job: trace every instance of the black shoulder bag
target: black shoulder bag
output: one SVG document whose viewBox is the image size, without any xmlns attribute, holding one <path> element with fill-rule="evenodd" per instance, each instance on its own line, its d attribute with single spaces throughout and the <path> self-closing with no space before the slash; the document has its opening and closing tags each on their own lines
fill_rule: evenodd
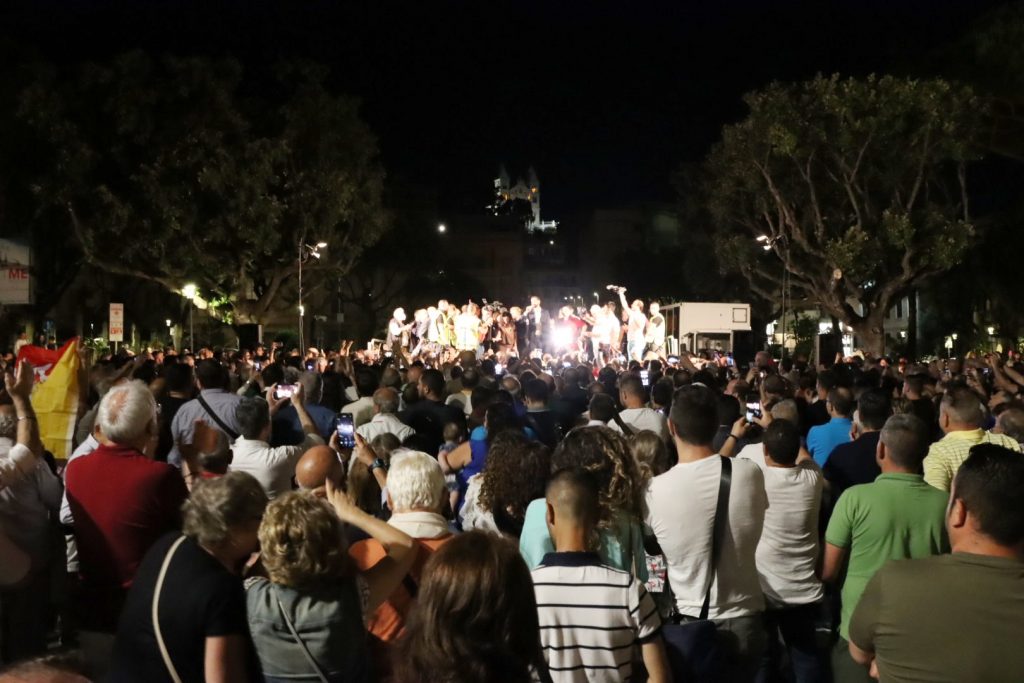
<svg viewBox="0 0 1024 683">
<path fill-rule="evenodd" d="M 708 620 L 711 588 L 715 578 L 724 532 L 728 522 L 728 508 L 731 484 L 732 464 L 731 458 L 721 456 L 721 471 L 716 509 L 712 530 L 711 559 L 711 569 L 704 601 L 698 620 L 686 621 L 678 612 L 674 598 L 671 622 L 663 626 L 662 631 L 669 662 L 675 681 L 715 681 L 720 667 L 716 627 L 713 621 Z"/>
<path fill-rule="evenodd" d="M 238 439 L 239 435 L 236 431 L 232 430 L 213 410 L 200 393 L 197 397 L 197 399 L 205 412 L 232 441 Z"/>
</svg>

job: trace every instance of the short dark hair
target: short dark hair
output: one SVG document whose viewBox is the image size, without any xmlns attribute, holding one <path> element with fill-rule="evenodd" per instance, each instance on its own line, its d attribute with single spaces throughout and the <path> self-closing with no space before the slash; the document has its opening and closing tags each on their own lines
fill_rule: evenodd
<svg viewBox="0 0 1024 683">
<path fill-rule="evenodd" d="M 849 389 L 842 387 L 835 387 L 828 392 L 828 403 L 831 404 L 832 408 L 838 415 L 846 417 L 850 416 L 854 407 L 854 401 L 853 396 Z"/>
<path fill-rule="evenodd" d="M 961 501 L 970 514 L 974 516 L 982 533 L 1003 546 L 1016 546 L 1024 542 L 1024 507 L 1020 502 L 1021 492 L 1024 488 L 1024 457 L 1019 453 L 995 444 L 980 444 L 971 448 L 968 457 L 956 474 L 953 486 L 953 498 Z"/>
<path fill-rule="evenodd" d="M 740 405 L 736 397 L 729 395 L 722 394 L 717 397 L 717 417 L 719 425 L 732 425 L 739 419 L 741 412 Z"/>
<path fill-rule="evenodd" d="M 379 381 L 376 373 L 371 368 L 363 367 L 357 370 L 355 374 L 355 384 L 358 396 L 363 397 L 371 397 L 378 387 Z"/>
<path fill-rule="evenodd" d="M 955 387 L 949 389 L 942 398 L 940 410 L 946 413 L 955 422 L 980 427 L 984 418 L 984 412 L 979 396 L 967 387 Z"/>
<path fill-rule="evenodd" d="M 210 359 L 199 360 L 195 365 L 195 372 L 200 385 L 204 389 L 226 389 L 228 381 L 228 374 L 227 370 L 220 362 Z"/>
<path fill-rule="evenodd" d="M 590 419 L 608 423 L 609 420 L 613 419 L 616 413 L 616 406 L 614 400 L 609 394 L 597 393 L 591 399 L 589 405 Z"/>
<path fill-rule="evenodd" d="M 632 375 L 629 375 L 622 378 L 619 383 L 619 389 L 622 393 L 639 398 L 646 398 L 646 391 L 640 378 Z"/>
<path fill-rule="evenodd" d="M 711 445 L 718 428 L 718 402 L 715 392 L 709 387 L 693 384 L 679 388 L 674 395 L 669 418 L 675 428 L 676 436 L 684 442 L 695 445 Z"/>
<path fill-rule="evenodd" d="M 480 373 L 475 367 L 471 367 L 464 370 L 461 377 L 461 381 L 463 389 L 472 389 L 479 385 L 480 381 Z"/>
<path fill-rule="evenodd" d="M 550 504 L 560 513 L 568 517 L 572 522 L 581 527 L 590 530 L 596 528 L 600 515 L 600 494 L 597 479 L 584 469 L 574 467 L 557 470 L 551 477 L 546 488 L 546 496 Z"/>
<path fill-rule="evenodd" d="M 879 390 L 868 390 L 861 394 L 857 406 L 858 420 L 863 427 L 873 430 L 881 429 L 892 412 L 891 402 L 887 394 Z"/>
<path fill-rule="evenodd" d="M 765 430 L 762 440 L 765 452 L 774 461 L 782 465 L 791 465 L 796 462 L 800 449 L 800 432 L 796 425 L 787 420 L 777 419 L 771 422 Z"/>
<path fill-rule="evenodd" d="M 258 439 L 266 426 L 270 424 L 269 406 L 263 398 L 257 397 L 253 398 L 243 398 L 236 408 L 235 417 L 240 429 L 240 435 L 247 439 Z"/>
<path fill-rule="evenodd" d="M 651 391 L 651 402 L 659 406 L 670 407 L 672 400 L 672 396 L 674 389 L 671 378 L 662 378 L 653 384 Z"/>
<path fill-rule="evenodd" d="M 820 373 L 817 378 L 817 385 L 826 390 L 826 391 L 830 391 L 839 385 L 839 379 L 837 373 L 832 370 L 825 370 Z"/>
<path fill-rule="evenodd" d="M 166 382 L 166 386 L 169 391 L 180 392 L 186 392 L 192 389 L 193 377 L 193 371 L 191 367 L 186 364 L 172 364 L 174 365 L 164 366 L 164 375 Z"/>
<path fill-rule="evenodd" d="M 527 400 L 538 402 L 547 402 L 549 395 L 549 391 L 547 383 L 540 379 L 534 379 L 527 381 L 524 387 L 524 395 Z"/>
<path fill-rule="evenodd" d="M 889 417 L 881 431 L 880 439 L 887 449 L 888 455 L 894 464 L 904 469 L 915 471 L 919 470 L 924 459 L 928 452 L 930 444 L 930 434 L 928 426 L 917 416 L 910 414 L 900 414 Z"/>
<path fill-rule="evenodd" d="M 435 369 L 424 370 L 420 378 L 420 383 L 426 388 L 429 393 L 439 397 L 443 395 L 445 383 L 444 376 L 441 372 Z"/>
</svg>

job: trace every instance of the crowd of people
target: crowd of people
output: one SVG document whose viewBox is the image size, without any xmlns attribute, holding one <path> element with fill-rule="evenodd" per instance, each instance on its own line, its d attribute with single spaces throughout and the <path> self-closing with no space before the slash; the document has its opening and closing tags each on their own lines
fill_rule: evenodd
<svg viewBox="0 0 1024 683">
<path fill-rule="evenodd" d="M 0 663 L 0 681 L 393 681 L 400 683 L 643 681 L 1017 681 L 1024 667 L 1016 639 L 1024 630 L 1024 369 L 1014 353 L 917 364 L 859 355 L 816 367 L 799 355 L 778 361 L 762 351 L 747 364 L 718 362 L 709 354 L 667 358 L 656 305 L 630 304 L 622 347 L 599 331 L 614 313 L 573 326 L 595 342 L 556 349 L 550 317 L 536 304 L 489 318 L 498 338 L 458 319 L 479 315 L 473 304 L 417 312 L 410 327 L 397 312 L 383 349 L 286 349 L 277 344 L 236 351 L 160 349 L 83 359 L 83 382 L 72 455 L 56 462 L 41 442 L 31 398 L 33 369 L 4 355 L 4 391 L 0 398 Z M 509 320 L 526 328 L 504 337 Z"/>
</svg>

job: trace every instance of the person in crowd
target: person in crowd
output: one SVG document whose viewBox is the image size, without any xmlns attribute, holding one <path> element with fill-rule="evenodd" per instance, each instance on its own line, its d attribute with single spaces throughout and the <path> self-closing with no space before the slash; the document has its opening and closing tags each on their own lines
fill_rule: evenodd
<svg viewBox="0 0 1024 683">
<path fill-rule="evenodd" d="M 343 490 L 346 477 L 345 469 L 339 456 L 330 446 L 317 445 L 304 452 L 295 466 L 295 481 L 299 490 L 306 491 L 317 497 L 326 498 L 326 483 L 329 479 L 335 487 Z"/>
<path fill-rule="evenodd" d="M 240 435 L 232 447 L 233 457 L 230 469 L 249 473 L 261 483 L 269 498 L 273 499 L 292 489 L 291 483 L 297 461 L 305 451 L 317 445 L 323 445 L 324 441 L 318 433 L 318 428 L 305 408 L 304 386 L 300 384 L 290 398 L 274 398 L 274 387 L 267 389 L 266 398 L 251 398 L 243 399 L 236 410 L 236 420 L 240 429 Z M 273 418 L 285 402 L 290 402 L 295 409 L 305 434 L 305 440 L 297 445 L 273 447 L 269 444 Z"/>
<path fill-rule="evenodd" d="M 846 564 L 846 572 L 841 591 L 842 608 L 838 642 L 833 650 L 832 667 L 837 682 L 867 680 L 867 671 L 851 659 L 848 648 L 850 619 L 867 583 L 881 566 L 889 560 L 927 557 L 948 551 L 948 541 L 943 524 L 948 495 L 926 483 L 921 474 L 921 464 L 928 450 L 930 430 L 914 415 L 896 415 L 888 419 L 880 434 L 877 459 L 882 473 L 871 483 L 851 487 L 839 498 L 829 522 L 825 537 L 826 543 L 822 579 L 830 583 L 837 582 Z"/>
<path fill-rule="evenodd" d="M 335 412 L 323 404 L 324 383 L 322 373 L 306 371 L 298 375 L 297 384 L 302 385 L 303 407 L 316 427 L 316 433 L 326 441 L 334 430 Z M 298 407 L 293 403 L 285 403 L 277 410 L 272 420 L 271 445 L 276 446 L 302 444 L 306 438 L 306 433 L 298 412 Z"/>
<path fill-rule="evenodd" d="M 619 399 L 624 409 L 619 413 L 621 421 L 629 425 L 634 433 L 645 430 L 653 431 L 667 442 L 669 437 L 666 417 L 657 411 L 647 407 L 647 401 L 646 390 L 640 378 L 633 376 L 627 376 L 619 382 Z M 615 431 L 622 431 L 617 422 L 613 422 L 608 426 Z"/>
<path fill-rule="evenodd" d="M 768 644 L 763 623 L 765 604 L 757 570 L 756 555 L 768 503 L 763 472 L 752 462 L 740 458 L 731 464 L 731 483 L 726 524 L 718 566 L 711 572 L 711 544 L 719 487 L 724 465 L 711 446 L 718 425 L 717 400 L 713 389 L 693 383 L 678 390 L 673 401 L 668 425 L 678 454 L 678 464 L 664 474 L 651 480 L 647 487 L 645 521 L 665 557 L 668 568 L 668 580 L 675 597 L 676 609 L 682 620 L 692 620 L 700 615 L 710 586 L 709 617 L 718 627 L 719 641 L 728 680 L 753 680 Z"/>
<path fill-rule="evenodd" d="M 832 500 L 838 500 L 844 491 L 853 486 L 873 482 L 881 472 L 876 457 L 878 442 L 882 428 L 892 412 L 889 397 L 880 390 L 871 390 L 863 392 L 858 400 L 853 422 L 854 427 L 853 440 L 836 446 L 823 467 L 823 474 L 829 485 Z"/>
<path fill-rule="evenodd" d="M 850 653 L 854 660 L 877 670 L 879 678 L 886 681 L 931 680 L 1009 682 L 1019 680 L 1024 669 L 1024 651 L 1018 645 L 1024 627 L 1024 517 L 1020 496 L 1024 486 L 1024 460 L 1019 453 L 994 444 L 975 445 L 954 477 L 945 523 L 953 554 L 889 563 L 877 571 L 865 588 L 850 622 Z"/>
<path fill-rule="evenodd" d="M 227 391 L 229 381 L 227 369 L 219 362 L 212 360 L 204 360 L 197 363 L 194 371 L 200 390 L 196 398 L 189 401 L 181 406 L 171 423 L 171 433 L 175 443 L 167 457 L 168 463 L 186 472 L 195 472 L 199 468 L 195 461 L 196 453 L 192 446 L 194 435 L 194 424 L 197 419 L 225 433 L 232 442 L 240 435 L 240 427 L 236 420 L 236 410 L 241 399 L 237 394 Z"/>
<path fill-rule="evenodd" d="M 647 346 L 647 352 L 660 358 L 665 356 L 666 326 L 666 322 L 664 317 L 660 312 L 660 304 L 652 301 L 649 305 L 649 316 L 645 333 L 645 338 Z"/>
<path fill-rule="evenodd" d="M 5 375 L 7 394 L 11 397 L 12 405 L 0 405 L 0 531 L 15 552 L 9 559 L 17 576 L 20 556 L 25 558 L 32 572 L 18 581 L 19 585 L 0 592 L 0 663 L 40 655 L 45 651 L 50 612 L 51 586 L 50 571 L 53 564 L 63 565 L 65 560 L 52 557 L 52 530 L 61 502 L 63 489 L 60 480 L 54 475 L 46 461 L 35 455 L 42 452 L 35 415 L 29 398 L 32 384 L 32 367 L 23 361 L 17 375 Z"/>
<path fill-rule="evenodd" d="M 377 436 L 384 433 L 392 434 L 401 441 L 415 434 L 415 430 L 405 424 L 398 418 L 399 396 L 395 389 L 385 387 L 375 391 L 372 398 L 373 402 L 373 416 L 371 420 L 357 428 L 357 432 L 367 441 L 371 441 Z"/>
<path fill-rule="evenodd" d="M 830 420 L 828 405 L 828 397 L 830 392 L 839 386 L 839 378 L 834 370 L 825 370 L 817 375 L 814 394 L 808 402 L 807 413 L 808 420 L 811 427 L 827 424 Z"/>
<path fill-rule="evenodd" d="M 673 458 L 664 440 L 655 432 L 648 430 L 641 430 L 630 438 L 630 445 L 632 454 L 637 464 L 639 477 L 638 489 L 644 490 L 651 479 L 662 474 L 667 471 L 674 465 Z"/>
<path fill-rule="evenodd" d="M 292 681 L 372 681 L 362 614 L 372 612 L 392 594 L 410 568 L 417 555 L 412 537 L 359 509 L 327 479 L 326 500 L 293 491 L 270 503 L 259 529 L 260 561 L 267 577 L 254 577 L 246 581 L 247 620 L 266 683 Z M 381 543 L 386 556 L 365 572 L 359 572 L 347 552 L 342 524 L 353 525 Z"/>
<path fill-rule="evenodd" d="M 104 662 L 109 654 L 120 611 L 143 558 L 156 541 L 169 532 L 180 528 L 182 506 L 188 495 L 184 481 L 177 470 L 168 464 L 156 462 L 147 455 L 155 447 L 158 434 L 156 403 L 150 391 L 140 380 L 114 386 L 100 401 L 97 417 L 100 446 L 91 453 L 69 464 L 66 473 L 67 498 L 72 517 L 80 571 L 79 611 L 80 643 L 97 664 Z"/>
<path fill-rule="evenodd" d="M 520 350 L 528 357 L 543 353 L 550 345 L 551 320 L 550 313 L 542 307 L 540 297 L 535 295 L 530 297 L 530 305 L 523 310 L 523 318 L 526 322 L 524 337 L 520 337 Z"/>
<path fill-rule="evenodd" d="M 524 432 L 523 428 L 512 407 L 505 403 L 493 403 L 486 412 L 484 426 L 472 431 L 469 441 L 461 444 L 450 453 L 440 455 L 439 461 L 445 473 L 454 473 L 457 477 L 460 507 L 464 502 L 470 479 L 482 472 L 486 464 L 491 446 L 499 434 L 507 431 Z"/>
<path fill-rule="evenodd" d="M 476 528 L 504 533 L 517 538 L 521 533 L 526 510 L 530 502 L 542 496 L 550 469 L 550 450 L 542 444 L 530 441 L 521 431 L 506 431 L 496 436 L 489 449 L 486 464 L 482 472 L 469 479 L 465 502 L 460 511 L 461 529 L 468 530 Z"/>
<path fill-rule="evenodd" d="M 1019 444 L 1024 444 L 1024 407 L 1019 407 L 1015 405 L 1002 411 L 998 415 L 995 426 L 992 431 L 998 434 L 1003 434 L 1012 438 Z"/>
<path fill-rule="evenodd" d="M 158 444 L 155 456 L 156 460 L 166 462 L 174 444 L 174 437 L 172 431 L 173 420 L 182 406 L 191 400 L 194 395 L 195 379 L 193 368 L 185 364 L 174 363 L 165 367 L 163 377 L 165 381 L 165 392 L 158 398 L 160 422 L 160 431 Z"/>
<path fill-rule="evenodd" d="M 366 621 L 375 670 L 380 679 L 388 679 L 391 669 L 390 657 L 392 643 L 404 634 L 419 585 L 423 579 L 423 567 L 435 551 L 453 538 L 446 519 L 441 513 L 446 504 L 446 490 L 442 472 L 436 460 L 425 453 L 407 451 L 395 454 L 388 476 L 388 505 L 393 512 L 387 523 L 416 540 L 416 557 L 408 574 L 385 601 L 376 608 Z M 386 548 L 376 538 L 354 542 L 349 551 L 360 571 L 364 572 L 377 565 L 387 554 Z"/>
<path fill-rule="evenodd" d="M 548 383 L 540 379 L 532 379 L 524 384 L 524 392 L 526 411 L 524 422 L 534 433 L 537 440 L 553 449 L 563 437 L 563 428 L 560 420 L 549 407 L 550 391 Z"/>
<path fill-rule="evenodd" d="M 943 491 L 948 491 L 958 468 L 966 459 L 972 447 L 981 443 L 991 443 L 1020 452 L 1022 447 L 1015 440 L 1007 435 L 984 431 L 982 427 L 985 416 L 984 408 L 977 394 L 967 387 L 951 387 L 942 397 L 939 409 L 939 425 L 945 436 L 931 446 L 924 461 L 924 478 L 927 483 Z"/>
<path fill-rule="evenodd" d="M 199 467 L 198 478 L 202 479 L 215 478 L 226 474 L 232 461 L 232 455 L 231 446 L 223 432 L 206 426 L 202 421 L 196 421 L 194 443 L 197 454 L 197 460 Z"/>
<path fill-rule="evenodd" d="M 601 508 L 598 529 L 599 542 L 596 549 L 604 564 L 632 573 L 643 582 L 649 578 L 644 560 L 643 530 L 640 525 L 639 470 L 624 436 L 603 427 L 588 427 L 571 430 L 551 456 L 551 471 L 572 468 L 584 469 L 594 476 L 599 486 Z M 544 555 L 555 550 L 546 522 L 546 505 L 543 498 L 538 498 L 528 506 L 520 539 L 520 550 L 530 569 L 539 565 Z"/>
<path fill-rule="evenodd" d="M 249 668 L 250 652 L 241 569 L 257 547 L 257 534 L 268 500 L 259 482 L 245 472 L 231 472 L 222 477 L 198 483 L 184 507 L 183 531 L 166 534 L 151 547 L 140 565 L 120 618 L 108 682 L 114 683 L 163 682 L 197 683 L 251 681 L 256 673 Z"/>
<path fill-rule="evenodd" d="M 385 491 L 387 484 L 387 473 L 393 453 L 402 447 L 394 435 L 386 433 L 376 436 L 373 441 L 368 443 L 356 434 L 356 447 L 352 450 L 348 460 L 348 471 L 345 489 L 350 500 L 366 513 L 386 519 L 387 515 Z M 344 458 L 346 453 L 342 450 L 341 454 Z"/>
<path fill-rule="evenodd" d="M 500 681 L 504 683 L 528 683 L 547 668 L 540 640 L 538 615 L 533 583 L 529 571 L 511 542 L 497 535 L 479 531 L 472 531 L 454 537 L 435 552 L 423 569 L 416 607 L 393 659 L 395 683 L 479 683 L 483 681 Z"/>
<path fill-rule="evenodd" d="M 672 680 L 661 634 L 661 622 L 655 602 L 641 583 L 628 572 L 604 565 L 593 547 L 600 511 L 598 484 L 588 472 L 578 469 L 555 472 L 546 488 L 546 521 L 555 547 L 532 572 L 543 645 L 552 679 L 555 683 L 599 681 L 613 683 L 633 679 L 633 645 L 639 645 L 648 681 L 656 683 Z"/>
<path fill-rule="evenodd" d="M 398 415 L 402 422 L 411 427 L 425 441 L 421 445 L 426 452 L 436 452 L 443 442 L 443 427 L 451 421 L 461 425 L 465 425 L 465 416 L 462 410 L 455 406 L 449 406 L 444 403 L 444 375 L 437 369 L 427 369 L 422 372 L 417 387 L 420 399 Z"/>
<path fill-rule="evenodd" d="M 807 436 L 807 449 L 819 467 L 824 467 L 832 452 L 838 445 L 848 443 L 853 425 L 851 417 L 855 405 L 852 392 L 844 387 L 836 387 L 829 391 L 826 405 L 829 417 L 829 422 L 811 428 Z"/>
<path fill-rule="evenodd" d="M 461 409 L 467 417 L 473 412 L 473 405 L 472 398 L 473 390 L 480 384 L 481 378 L 480 371 L 472 366 L 463 371 L 460 381 L 460 390 L 449 395 L 445 402 L 448 405 L 454 405 Z"/>
<path fill-rule="evenodd" d="M 587 414 L 588 420 L 585 426 L 590 427 L 605 427 L 615 423 L 618 428 L 616 431 L 623 433 L 627 431 L 632 432 L 632 428 L 624 423 L 620 426 L 621 418 L 617 411 L 617 407 L 614 399 L 610 395 L 603 393 L 597 393 L 590 399 L 589 410 Z"/>
<path fill-rule="evenodd" d="M 762 534 L 757 546 L 755 559 L 761 587 L 765 597 L 769 652 L 762 665 L 761 677 L 771 681 L 773 672 L 778 671 L 783 658 L 777 647 L 780 640 L 785 645 L 794 680 L 798 683 L 812 683 L 823 680 L 823 668 L 816 641 L 815 622 L 824 594 L 823 586 L 817 575 L 819 552 L 818 520 L 823 488 L 822 474 L 810 457 L 799 458 L 801 449 L 799 429 L 792 421 L 771 419 L 764 431 L 761 457 L 740 453 L 739 458 L 748 457 L 762 469 L 768 502 Z"/>
<path fill-rule="evenodd" d="M 370 367 L 361 367 L 354 373 L 354 390 L 358 396 L 351 397 L 351 402 L 342 407 L 340 413 L 349 413 L 353 415 L 354 424 L 357 429 L 371 420 L 373 416 L 373 395 L 379 386 L 379 381 L 376 373 Z"/>
</svg>

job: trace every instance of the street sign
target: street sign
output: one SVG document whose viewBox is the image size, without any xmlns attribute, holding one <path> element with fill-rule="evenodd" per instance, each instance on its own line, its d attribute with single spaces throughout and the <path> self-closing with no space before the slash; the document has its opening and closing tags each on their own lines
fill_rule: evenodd
<svg viewBox="0 0 1024 683">
<path fill-rule="evenodd" d="M 19 305 L 32 303 L 31 252 L 28 246 L 8 240 L 0 240 L 0 304 Z"/>
<path fill-rule="evenodd" d="M 124 309 L 122 303 L 111 303 L 109 309 L 109 340 L 113 342 L 123 342 L 124 320 Z"/>
</svg>

